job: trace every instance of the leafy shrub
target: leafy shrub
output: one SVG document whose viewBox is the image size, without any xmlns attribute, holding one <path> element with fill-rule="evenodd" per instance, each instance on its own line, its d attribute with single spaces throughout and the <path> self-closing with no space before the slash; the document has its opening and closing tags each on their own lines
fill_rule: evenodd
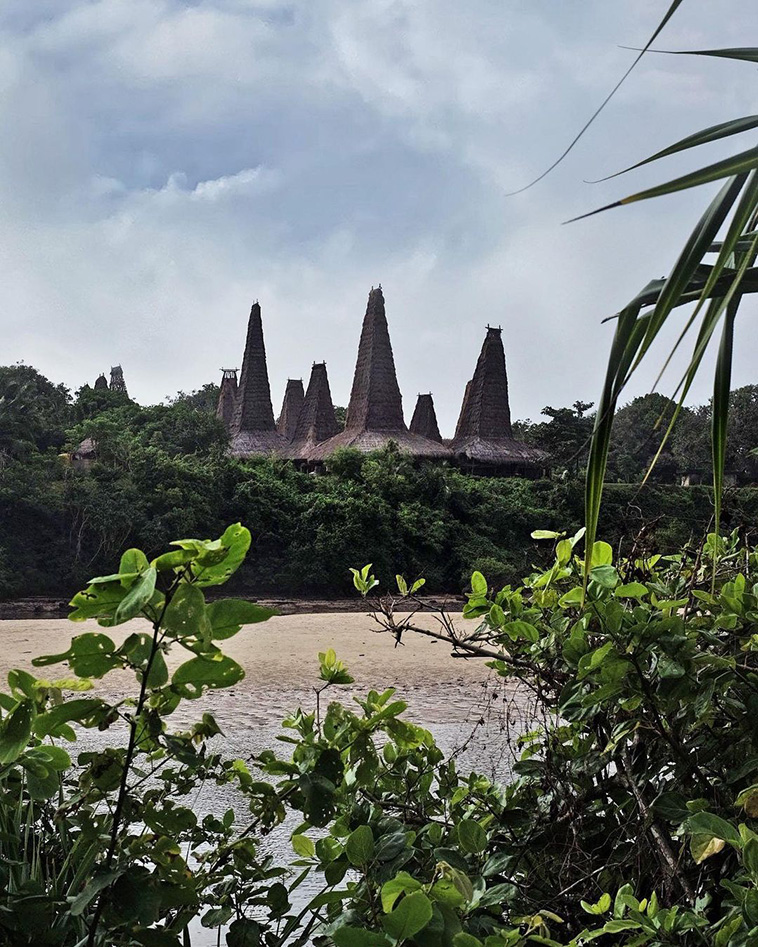
<svg viewBox="0 0 758 947">
<path fill-rule="evenodd" d="M 61 654 L 35 659 L 38 668 L 67 663 L 70 677 L 51 680 L 12 670 L 7 694 L 0 695 L 0 937 L 10 944 L 188 946 L 191 919 L 225 933 L 228 946 L 310 944 L 326 947 L 480 947 L 601 944 L 748 947 L 758 935 L 758 667 L 758 553 L 742 546 L 736 533 L 671 556 L 649 555 L 614 563 L 610 545 L 596 542 L 585 593 L 580 538 L 540 530 L 534 538 L 555 540 L 551 568 L 531 573 L 522 585 L 493 591 L 482 573 L 474 572 L 462 623 L 416 624 L 418 585 L 398 577 L 398 592 L 375 603 L 388 635 L 428 634 L 448 642 L 458 655 L 487 660 L 526 708 L 509 782 L 501 787 L 479 773 L 462 774 L 426 730 L 405 719 L 406 704 L 390 690 L 323 707 L 325 691 L 353 681 L 332 650 L 319 655 L 321 680 L 312 709 L 299 708 L 285 721 L 287 753 L 266 749 L 249 765 L 225 758 L 211 744 L 219 729 L 209 713 L 184 730 L 170 729 L 170 716 L 181 702 L 237 682 L 244 672 L 219 646 L 245 622 L 265 620 L 271 612 L 239 599 L 205 602 L 202 588 L 222 583 L 240 566 L 251 540 L 239 525 L 216 541 L 184 540 L 151 562 L 136 549 L 123 554 L 119 572 L 93 582 L 73 599 L 73 620 L 96 618 L 106 629 L 141 614 L 150 621 L 118 645 L 103 632 L 84 632 Z M 202 782 L 234 785 L 249 816 L 196 812 L 191 802 Z M 259 838 L 290 814 L 297 813 L 288 865 L 258 855 Z M 85 694 L 90 682 L 120 668 L 134 673 L 136 689 L 131 699 L 110 700 Z M 113 731 L 113 742 L 72 762 L 67 749 L 80 727 Z M 368 596 L 377 581 L 370 567 L 352 570 L 355 586 Z M 191 655 L 170 676 L 164 654 L 177 646 Z M 319 890 L 304 897 L 298 890 L 309 874 Z"/>
</svg>

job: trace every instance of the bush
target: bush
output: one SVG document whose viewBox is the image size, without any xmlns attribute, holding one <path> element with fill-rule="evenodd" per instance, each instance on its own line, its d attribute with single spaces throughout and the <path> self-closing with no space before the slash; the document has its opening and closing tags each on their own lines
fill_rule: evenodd
<svg viewBox="0 0 758 947">
<path fill-rule="evenodd" d="M 235 525 L 218 540 L 182 540 L 151 562 L 136 548 L 123 553 L 118 573 L 94 580 L 72 600 L 72 620 L 96 619 L 106 629 L 138 616 L 148 620 L 118 646 L 103 631 L 79 634 L 64 653 L 35 659 L 38 668 L 67 664 L 69 677 L 54 679 L 11 670 L 8 692 L 0 697 L 0 943 L 187 947 L 189 922 L 198 916 L 230 946 L 295 944 L 328 947 L 484 947 L 587 944 L 747 947 L 758 935 L 758 730 L 758 553 L 742 547 L 736 533 L 724 540 L 711 535 L 695 552 L 614 562 L 610 545 L 596 542 L 586 590 L 582 586 L 581 534 L 537 533 L 556 542 L 552 566 L 496 593 L 479 571 L 473 574 L 462 628 L 448 621 L 422 628 L 383 599 L 379 611 L 386 632 L 398 639 L 415 632 L 447 640 L 458 654 L 486 659 L 534 710 L 523 718 L 511 780 L 503 787 L 476 773 L 460 774 L 428 731 L 409 722 L 393 689 L 322 708 L 324 691 L 353 681 L 333 651 L 319 655 L 321 681 L 312 710 L 297 709 L 285 722 L 287 753 L 264 750 L 252 763 L 227 759 L 212 744 L 220 730 L 208 712 L 187 729 L 170 729 L 170 717 L 181 702 L 238 682 L 245 672 L 220 647 L 246 623 L 266 620 L 272 612 L 238 598 L 204 602 L 203 589 L 221 584 L 240 566 L 250 543 L 249 531 Z M 198 787 L 207 782 L 235 786 L 248 818 L 193 809 Z M 277 865 L 257 853 L 260 837 L 291 813 L 296 820 L 289 863 Z M 119 668 L 135 674 L 135 693 L 129 700 L 82 696 L 92 682 Z M 81 727 L 113 732 L 113 742 L 72 762 L 67 749 Z M 369 568 L 353 570 L 354 584 L 366 595 L 377 583 Z M 164 654 L 178 646 L 189 654 L 170 676 Z M 400 578 L 399 592 L 417 610 L 416 588 Z M 304 898 L 297 890 L 308 874 L 320 890 Z"/>
</svg>

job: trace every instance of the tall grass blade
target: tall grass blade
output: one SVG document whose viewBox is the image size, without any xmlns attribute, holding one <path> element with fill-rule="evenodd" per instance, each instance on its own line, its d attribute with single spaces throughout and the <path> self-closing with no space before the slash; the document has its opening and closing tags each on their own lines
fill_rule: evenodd
<svg viewBox="0 0 758 947">
<path fill-rule="evenodd" d="M 655 50 L 649 49 L 649 45 L 644 50 L 654 54 L 670 55 L 692 55 L 721 58 L 743 61 L 754 62 L 758 62 L 758 48 L 745 47 L 741 48 L 729 48 L 705 50 Z M 635 47 L 628 47 L 624 46 L 623 48 L 635 51 L 643 52 Z"/>
<path fill-rule="evenodd" d="M 727 271 L 728 265 L 734 263 L 733 256 L 737 245 L 758 205 L 758 172 L 754 171 L 749 178 L 736 208 L 716 261 L 711 268 L 696 307 L 664 363 L 653 387 L 657 386 L 684 338 L 699 315 L 702 308 L 708 300 L 713 297 L 715 288 L 722 275 Z M 730 274 L 736 279 L 738 274 L 730 269 Z M 739 275 L 739 281 L 744 276 L 744 272 Z M 728 290 L 724 297 L 731 297 Z M 703 253 L 711 252 L 708 247 Z M 655 312 L 656 314 L 660 305 L 660 300 Z M 660 297 L 662 298 L 665 292 L 665 288 Z"/>
<path fill-rule="evenodd" d="M 716 541 L 715 550 L 719 549 L 723 489 L 726 458 L 727 433 L 733 352 L 734 324 L 739 302 L 738 298 L 731 302 L 727 308 L 715 372 L 712 417 L 712 448 L 714 499 L 714 513 Z M 714 559 L 713 584 L 715 588 L 716 558 Z"/>
<path fill-rule="evenodd" d="M 615 202 L 569 220 L 565 223 L 571 223 L 617 207 L 678 192 L 725 178 L 746 173 L 758 168 L 758 147 L 754 147 L 669 181 L 621 199 Z"/>
<path fill-rule="evenodd" d="M 643 56 L 657 38 L 683 1 L 684 0 L 673 0 L 665 15 L 643 48 L 639 51 L 638 55 L 616 84 L 565 149 L 547 169 L 527 185 L 505 195 L 512 196 L 524 192 L 542 180 L 556 168 L 572 150 L 585 133 L 597 118 L 641 60 Z"/>
<path fill-rule="evenodd" d="M 645 319 L 640 319 L 640 304 L 630 304 L 619 316 L 611 348 L 604 386 L 598 405 L 588 461 L 585 489 L 585 591 L 589 576 L 593 548 L 596 537 L 613 421 L 617 402 L 630 366 L 635 356 L 645 332 Z"/>
<path fill-rule="evenodd" d="M 717 124 L 692 134 L 661 150 L 649 157 L 613 174 L 586 183 L 600 183 L 622 175 L 648 164 L 680 152 L 751 130 L 758 127 L 758 115 L 753 115 Z"/>
<path fill-rule="evenodd" d="M 688 239 L 661 291 L 647 329 L 645 337 L 631 371 L 635 370 L 655 339 L 678 300 L 689 286 L 711 244 L 721 228 L 747 179 L 746 175 L 739 175 L 724 185 L 706 210 Z"/>
</svg>

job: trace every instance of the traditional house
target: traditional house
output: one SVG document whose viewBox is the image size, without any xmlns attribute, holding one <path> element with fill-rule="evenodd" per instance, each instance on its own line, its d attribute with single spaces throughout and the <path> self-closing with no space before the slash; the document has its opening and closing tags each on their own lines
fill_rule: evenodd
<svg viewBox="0 0 758 947">
<path fill-rule="evenodd" d="M 267 367 L 260 306 L 256 300 L 251 309 L 245 347 L 231 428 L 231 453 L 235 456 L 246 458 L 254 456 L 263 456 L 283 451 L 287 444 L 285 438 L 277 431 L 273 413 Z"/>
<path fill-rule="evenodd" d="M 450 452 L 444 445 L 409 431 L 403 419 L 402 399 L 397 380 L 382 291 L 380 287 L 370 292 L 359 345 L 358 355 L 344 430 L 308 451 L 307 458 L 311 463 L 321 463 L 338 448 L 350 447 L 366 453 L 382 448 L 392 441 L 402 450 L 420 459 L 442 459 L 450 457 Z"/>
<path fill-rule="evenodd" d="M 282 409 L 277 422 L 277 431 L 289 442 L 293 441 L 297 428 L 298 422 L 305 398 L 302 379 L 288 379 L 286 386 Z"/>
<path fill-rule="evenodd" d="M 297 461 L 307 461 L 311 453 L 317 446 L 335 436 L 339 430 L 331 395 L 327 372 L 326 362 L 313 364 L 310 378 L 302 409 L 300 413 L 297 428 L 291 445 L 287 452 L 288 457 Z"/>
<path fill-rule="evenodd" d="M 116 366 L 111 368 L 111 374 L 109 387 L 111 391 L 116 391 L 128 396 L 127 388 L 125 382 L 121 365 Z"/>
<path fill-rule="evenodd" d="M 432 394 L 418 394 L 416 406 L 409 427 L 410 432 L 424 437 L 438 443 L 442 443 L 442 438 L 439 429 Z"/>
<path fill-rule="evenodd" d="M 511 423 L 507 376 L 501 329 L 488 326 L 486 335 L 473 377 L 467 385 L 455 434 L 450 445 L 461 467 L 471 472 L 495 475 L 539 475 L 547 464 L 548 458 L 544 452 L 514 439 Z"/>
<path fill-rule="evenodd" d="M 237 372 L 237 368 L 233 369 L 222 369 L 222 376 L 216 413 L 217 418 L 222 422 L 227 433 L 231 432 L 235 412 L 238 387 Z"/>
</svg>

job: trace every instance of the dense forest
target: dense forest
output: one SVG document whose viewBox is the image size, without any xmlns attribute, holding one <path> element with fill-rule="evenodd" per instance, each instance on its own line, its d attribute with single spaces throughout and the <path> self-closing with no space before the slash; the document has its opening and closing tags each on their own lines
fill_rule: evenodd
<svg viewBox="0 0 758 947">
<path fill-rule="evenodd" d="M 93 573 L 108 570 L 123 548 L 134 545 L 150 553 L 174 536 L 215 535 L 228 523 L 238 521 L 251 525 L 255 545 L 237 582 L 255 594 L 340 596 L 351 591 L 349 566 L 371 561 L 383 575 L 425 575 L 430 592 L 460 592 L 474 568 L 484 571 L 494 583 L 517 580 L 541 554 L 529 534 L 537 527 L 577 528 L 583 521 L 582 472 L 592 420 L 591 406 L 578 401 L 572 408 L 546 408 L 541 423 L 520 422 L 519 436 L 549 451 L 555 462 L 552 475 L 541 480 L 474 478 L 446 465 L 416 466 L 392 448 L 369 456 L 346 450 L 334 455 L 324 476 L 315 476 L 277 459 L 242 462 L 227 455 L 225 431 L 214 415 L 217 387 L 211 384 L 191 394 L 180 393 L 167 404 L 142 408 L 123 393 L 85 386 L 73 395 L 28 366 L 0 367 L 0 596 L 66 594 Z M 611 543 L 632 543 L 641 529 L 663 549 L 679 547 L 708 528 L 711 506 L 708 487 L 678 487 L 679 474 L 694 470 L 708 474 L 708 407 L 686 411 L 656 470 L 656 481 L 640 489 L 640 482 L 660 440 L 654 423 L 671 405 L 660 395 L 638 398 L 618 413 L 605 512 L 602 533 Z M 754 444 L 758 444 L 758 385 L 734 391 L 729 466 L 746 486 L 729 492 L 726 516 L 733 527 L 758 522 L 758 490 L 751 489 Z M 97 461 L 86 472 L 70 462 L 70 452 L 88 436 L 98 443 Z"/>
</svg>

